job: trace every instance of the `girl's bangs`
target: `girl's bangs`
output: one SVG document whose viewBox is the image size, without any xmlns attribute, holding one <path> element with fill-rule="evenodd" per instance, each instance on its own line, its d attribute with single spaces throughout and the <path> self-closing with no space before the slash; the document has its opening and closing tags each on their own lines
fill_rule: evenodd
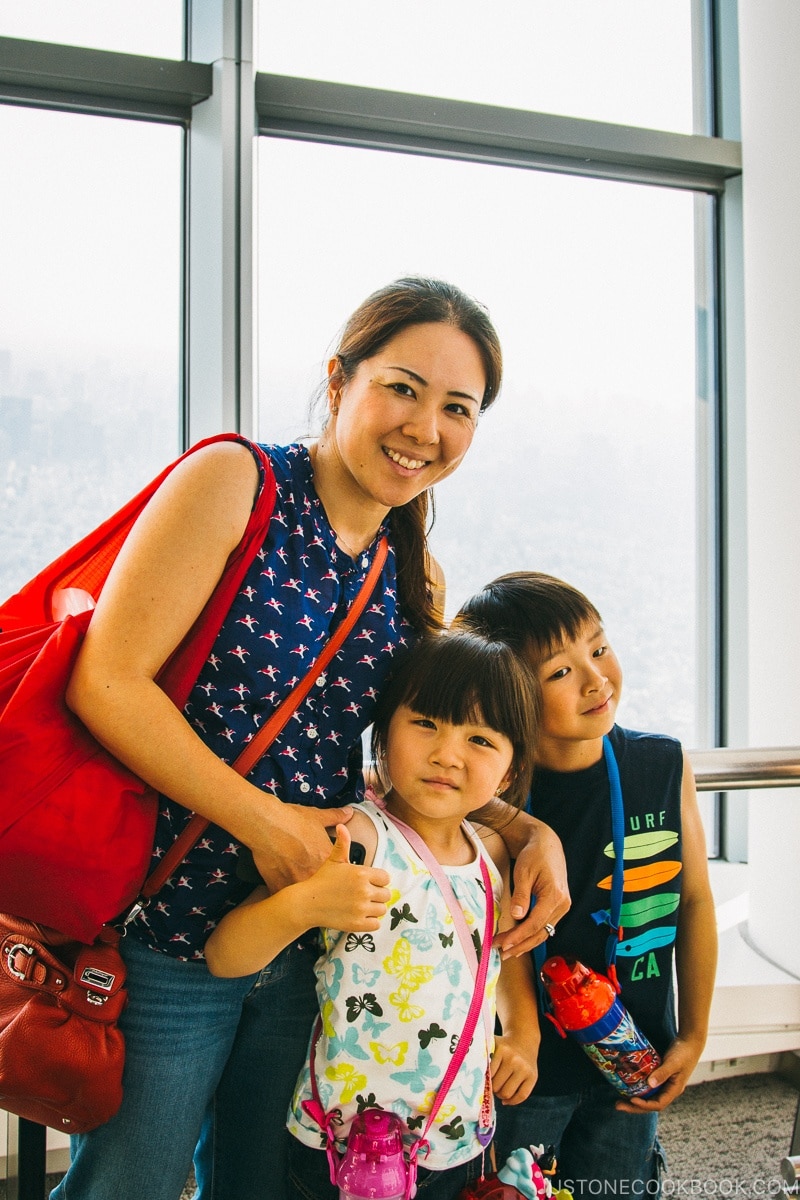
<svg viewBox="0 0 800 1200">
<path fill-rule="evenodd" d="M 508 686 L 509 680 L 500 678 L 502 668 L 496 657 L 471 662 L 468 655 L 447 656 L 439 654 L 436 669 L 409 678 L 405 692 L 398 702 L 426 717 L 456 725 L 481 724 L 502 733 L 516 743 L 520 734 L 519 701 L 516 688 Z"/>
</svg>

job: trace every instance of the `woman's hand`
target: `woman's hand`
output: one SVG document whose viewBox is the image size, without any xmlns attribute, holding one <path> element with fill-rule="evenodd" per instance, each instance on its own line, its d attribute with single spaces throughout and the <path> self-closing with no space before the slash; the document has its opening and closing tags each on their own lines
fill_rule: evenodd
<svg viewBox="0 0 800 1200">
<path fill-rule="evenodd" d="M 351 807 L 328 809 L 322 809 L 284 803 L 271 810 L 274 818 L 269 825 L 260 844 L 251 846 L 255 866 L 272 894 L 290 884 L 306 880 L 328 860 L 331 852 L 331 841 L 327 831 L 346 824 L 354 814 Z"/>
<path fill-rule="evenodd" d="M 521 812 L 508 826 L 496 826 L 515 861 L 513 872 L 513 889 L 511 899 L 511 916 L 521 923 L 497 935 L 494 944 L 499 947 L 503 958 L 521 955 L 545 940 L 549 934 L 546 925 L 554 926 L 570 907 L 570 899 L 565 858 L 560 840 L 549 826 Z"/>
</svg>

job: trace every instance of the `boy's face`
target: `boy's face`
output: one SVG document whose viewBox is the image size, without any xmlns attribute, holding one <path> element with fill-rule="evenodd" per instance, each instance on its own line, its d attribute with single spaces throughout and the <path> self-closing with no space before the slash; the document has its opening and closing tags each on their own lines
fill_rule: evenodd
<svg viewBox="0 0 800 1200">
<path fill-rule="evenodd" d="M 575 639 L 564 643 L 560 649 L 537 667 L 542 696 L 542 718 L 540 728 L 540 759 L 545 762 L 553 755 L 581 752 L 580 743 L 601 743 L 602 738 L 613 726 L 622 686 L 622 674 L 619 662 L 607 641 L 602 627 L 593 622 L 584 626 Z"/>
</svg>

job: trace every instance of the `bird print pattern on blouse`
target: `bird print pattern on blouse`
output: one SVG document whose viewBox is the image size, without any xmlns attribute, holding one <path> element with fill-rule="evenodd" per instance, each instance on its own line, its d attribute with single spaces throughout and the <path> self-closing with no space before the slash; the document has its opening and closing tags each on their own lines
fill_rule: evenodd
<svg viewBox="0 0 800 1200">
<path fill-rule="evenodd" d="M 380 535 L 388 530 L 386 521 L 370 546 L 354 560 L 339 547 L 313 484 L 311 461 L 306 446 L 296 444 L 286 447 L 266 446 L 277 482 L 276 504 L 265 541 L 251 565 L 183 712 L 203 741 L 225 762 L 231 763 L 289 691 L 301 680 L 355 597 L 372 561 Z M 390 551 L 376 587 L 349 637 L 271 747 L 248 775 L 248 780 L 287 803 L 331 807 L 363 800 L 361 733 L 371 724 L 379 691 L 393 664 L 416 637 L 398 605 L 394 549 L 389 535 Z M 218 825 L 210 825 L 198 843 L 130 930 L 153 947 L 179 959 L 202 960 L 204 942 L 223 915 L 250 892 L 254 884 L 236 876 L 240 844 Z M 186 808 L 161 796 L 151 870 L 191 817 Z"/>
</svg>

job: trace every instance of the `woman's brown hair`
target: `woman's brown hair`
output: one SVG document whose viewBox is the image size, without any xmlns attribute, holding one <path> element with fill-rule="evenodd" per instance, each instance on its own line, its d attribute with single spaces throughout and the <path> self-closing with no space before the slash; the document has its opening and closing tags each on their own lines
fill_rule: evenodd
<svg viewBox="0 0 800 1200">
<path fill-rule="evenodd" d="M 486 381 L 479 411 L 484 412 L 497 399 L 502 377 L 502 353 L 498 337 L 485 307 L 453 285 L 437 279 L 409 275 L 376 290 L 352 313 L 343 330 L 334 354 L 337 364 L 328 381 L 329 386 L 340 389 L 352 378 L 360 363 L 376 354 L 394 337 L 409 326 L 432 323 L 444 323 L 459 329 L 473 340 L 481 356 Z M 398 588 L 404 615 L 418 631 L 431 631 L 439 628 L 442 622 L 434 607 L 427 538 L 434 517 L 433 494 L 427 489 L 406 504 L 392 510 L 390 520 L 396 555 Z"/>
</svg>

